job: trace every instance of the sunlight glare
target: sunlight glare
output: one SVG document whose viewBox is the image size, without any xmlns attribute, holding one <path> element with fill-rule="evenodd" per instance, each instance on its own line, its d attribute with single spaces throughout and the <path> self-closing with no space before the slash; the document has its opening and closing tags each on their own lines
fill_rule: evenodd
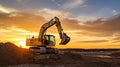
<svg viewBox="0 0 120 67">
<path fill-rule="evenodd" d="M 22 41 L 19 42 L 20 47 L 25 48 L 26 47 L 26 43 Z"/>
</svg>

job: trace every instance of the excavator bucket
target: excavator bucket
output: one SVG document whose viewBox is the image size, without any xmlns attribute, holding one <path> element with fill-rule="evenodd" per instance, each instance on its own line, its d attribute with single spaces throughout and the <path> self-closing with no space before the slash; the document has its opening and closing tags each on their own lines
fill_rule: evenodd
<svg viewBox="0 0 120 67">
<path fill-rule="evenodd" d="M 60 45 L 65 45 L 70 41 L 70 37 L 68 36 L 64 33 L 61 40 Z"/>
</svg>

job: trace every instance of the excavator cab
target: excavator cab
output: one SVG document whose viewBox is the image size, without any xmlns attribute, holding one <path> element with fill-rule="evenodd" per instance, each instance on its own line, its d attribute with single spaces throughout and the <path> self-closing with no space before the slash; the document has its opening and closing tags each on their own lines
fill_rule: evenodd
<svg viewBox="0 0 120 67">
<path fill-rule="evenodd" d="M 56 42 L 55 40 L 55 36 L 53 35 L 45 35 L 44 45 L 45 44 L 46 45 L 55 46 Z"/>
</svg>

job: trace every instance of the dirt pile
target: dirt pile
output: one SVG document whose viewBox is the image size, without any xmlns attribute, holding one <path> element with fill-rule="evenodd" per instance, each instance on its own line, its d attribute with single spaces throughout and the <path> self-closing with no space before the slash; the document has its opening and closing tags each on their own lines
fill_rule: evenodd
<svg viewBox="0 0 120 67">
<path fill-rule="evenodd" d="M 25 55 L 26 51 L 26 50 L 22 48 L 20 48 L 14 45 L 13 43 L 8 42 L 6 43 L 0 43 L 0 65 L 12 65 L 10 64 L 14 65 L 12 64 L 18 64 L 25 63 L 27 58 L 26 57 L 26 53 Z"/>
<path fill-rule="evenodd" d="M 0 66 L 5 65 L 5 66 L 8 65 L 6 66 L 11 65 L 28 64 L 46 64 L 44 65 L 49 64 L 47 65 L 51 64 L 49 65 L 54 64 L 58 65 L 61 64 L 69 64 L 80 63 L 78 61 L 82 60 L 82 57 L 78 54 L 74 54 L 70 52 L 66 52 L 63 54 L 56 54 L 58 55 L 54 54 L 49 54 L 45 55 L 50 57 L 48 58 L 41 59 L 36 61 L 35 59 L 34 61 L 34 56 L 31 55 L 27 50 L 27 49 L 20 48 L 14 45 L 13 43 L 8 42 L 6 43 L 0 43 Z"/>
</svg>

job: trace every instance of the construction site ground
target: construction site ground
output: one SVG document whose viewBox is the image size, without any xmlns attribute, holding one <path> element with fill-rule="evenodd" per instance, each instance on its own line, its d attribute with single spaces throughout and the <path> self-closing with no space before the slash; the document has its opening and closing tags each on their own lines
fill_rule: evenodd
<svg viewBox="0 0 120 67">
<path fill-rule="evenodd" d="M 40 55 L 42 54 L 36 54 L 34 55 L 29 53 L 28 49 L 26 49 L 20 48 L 11 43 L 4 43 L 6 44 L 0 43 L 0 67 L 120 67 L 120 52 L 114 52 L 116 51 L 110 52 L 102 52 L 104 51 L 98 52 L 89 52 L 81 51 L 83 52 L 77 51 L 65 51 L 61 50 L 60 49 L 59 54 L 46 54 Z"/>
</svg>

